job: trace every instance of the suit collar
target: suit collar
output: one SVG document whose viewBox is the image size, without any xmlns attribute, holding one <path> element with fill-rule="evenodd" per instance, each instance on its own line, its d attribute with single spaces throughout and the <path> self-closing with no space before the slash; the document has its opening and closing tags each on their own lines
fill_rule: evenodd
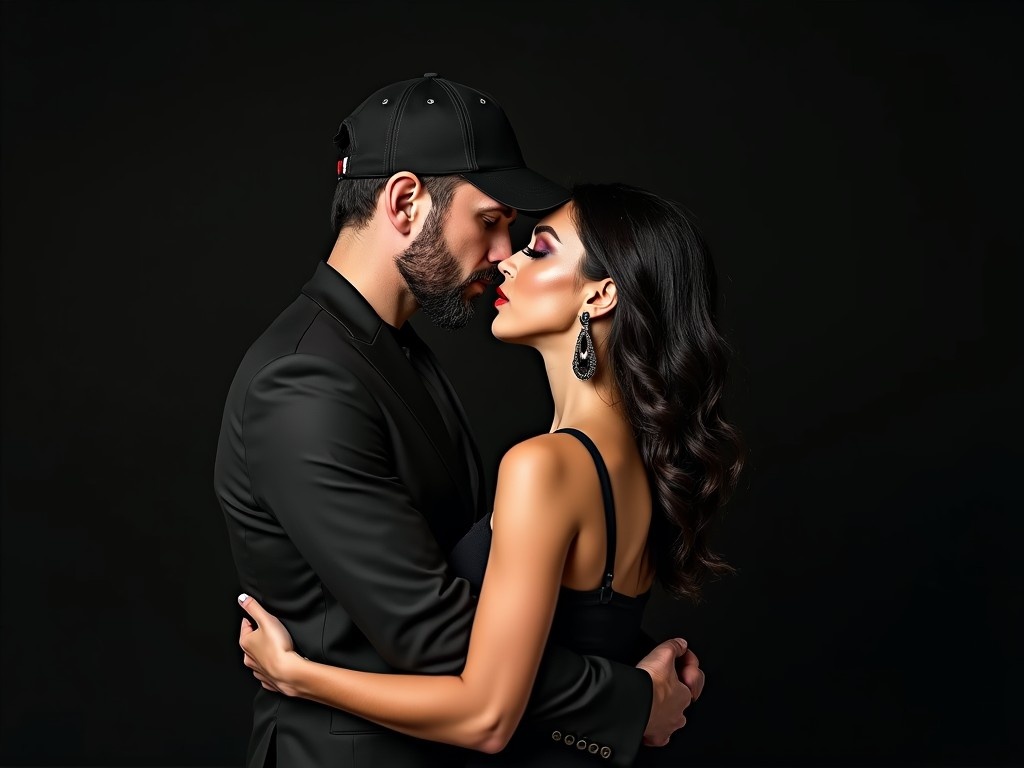
<svg viewBox="0 0 1024 768">
<path fill-rule="evenodd" d="M 326 262 L 320 262 L 313 275 L 301 292 L 313 300 L 342 324 L 354 339 L 366 344 L 374 344 L 384 322 L 365 298 L 348 280 Z"/>
</svg>

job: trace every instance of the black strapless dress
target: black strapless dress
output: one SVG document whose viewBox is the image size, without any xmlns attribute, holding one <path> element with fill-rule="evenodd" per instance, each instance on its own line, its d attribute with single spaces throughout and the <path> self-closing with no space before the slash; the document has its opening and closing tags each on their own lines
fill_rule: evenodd
<svg viewBox="0 0 1024 768">
<path fill-rule="evenodd" d="M 602 489 L 607 535 L 606 562 L 602 586 L 594 590 L 584 591 L 561 587 L 548 642 L 563 646 L 581 654 L 594 655 L 633 665 L 650 651 L 650 642 L 641 629 L 643 614 L 650 592 L 633 597 L 612 590 L 616 538 L 615 510 L 610 480 L 605 463 L 593 442 L 579 430 L 567 428 L 556 432 L 571 434 L 585 445 L 593 457 Z M 553 744 L 549 738 L 521 729 L 500 754 L 473 753 L 468 766 L 593 766 L 600 762 L 591 755 L 575 755 L 560 744 Z M 452 572 L 470 581 L 474 594 L 479 594 L 487 564 L 491 542 L 490 513 L 476 523 L 456 545 L 451 555 Z"/>
</svg>

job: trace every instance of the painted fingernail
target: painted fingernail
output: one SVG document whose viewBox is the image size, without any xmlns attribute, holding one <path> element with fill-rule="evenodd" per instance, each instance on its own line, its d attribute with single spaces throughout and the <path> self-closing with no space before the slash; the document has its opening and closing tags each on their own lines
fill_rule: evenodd
<svg viewBox="0 0 1024 768">
<path fill-rule="evenodd" d="M 237 599 L 239 603 L 243 603 L 247 600 L 249 596 L 245 593 L 244 592 L 239 595 Z"/>
</svg>

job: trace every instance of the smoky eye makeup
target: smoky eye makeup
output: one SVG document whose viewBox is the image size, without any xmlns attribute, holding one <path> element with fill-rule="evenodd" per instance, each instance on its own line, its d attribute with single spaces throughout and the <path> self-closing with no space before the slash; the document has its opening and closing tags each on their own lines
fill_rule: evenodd
<svg viewBox="0 0 1024 768">
<path fill-rule="evenodd" d="M 540 258 L 549 255 L 552 249 L 549 243 L 542 237 L 537 237 L 533 247 L 527 246 L 523 248 L 523 253 L 533 259 Z"/>
</svg>

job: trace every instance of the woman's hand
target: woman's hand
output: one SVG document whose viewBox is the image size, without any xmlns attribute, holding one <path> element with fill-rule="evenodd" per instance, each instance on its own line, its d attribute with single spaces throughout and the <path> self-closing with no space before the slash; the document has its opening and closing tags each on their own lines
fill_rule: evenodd
<svg viewBox="0 0 1024 768">
<path fill-rule="evenodd" d="M 297 664 L 305 662 L 294 649 L 292 638 L 282 623 L 260 606 L 255 599 L 243 593 L 238 599 L 244 610 L 256 621 L 258 628 L 254 629 L 249 619 L 242 618 L 239 640 L 239 644 L 244 652 L 244 665 L 251 669 L 264 688 L 290 696 L 296 696 L 297 692 L 291 681 Z"/>
</svg>

